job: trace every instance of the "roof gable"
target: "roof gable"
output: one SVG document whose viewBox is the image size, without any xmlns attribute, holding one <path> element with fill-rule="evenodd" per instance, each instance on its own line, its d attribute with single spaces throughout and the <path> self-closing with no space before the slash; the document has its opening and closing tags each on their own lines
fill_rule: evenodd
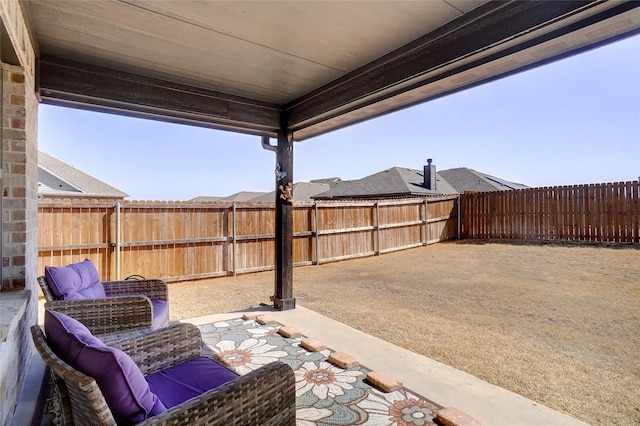
<svg viewBox="0 0 640 426">
<path fill-rule="evenodd" d="M 43 195 L 96 197 L 101 198 L 124 198 L 130 195 L 123 192 L 85 173 L 80 170 L 53 157 L 39 150 L 38 155 L 38 194 Z"/>
</svg>

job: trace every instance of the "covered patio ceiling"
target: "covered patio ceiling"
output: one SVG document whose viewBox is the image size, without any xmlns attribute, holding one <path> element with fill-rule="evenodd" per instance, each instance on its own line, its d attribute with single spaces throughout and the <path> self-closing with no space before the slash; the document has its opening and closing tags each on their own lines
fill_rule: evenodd
<svg viewBox="0 0 640 426">
<path fill-rule="evenodd" d="M 77 1 L 28 0 L 21 3 L 39 53 L 38 83 L 42 103 L 65 105 L 273 137 L 280 129 L 287 128 L 298 141 L 460 90 L 640 32 L 640 1 L 518 1 L 450 0 L 368 2 L 356 1 L 217 1 L 107 0 Z"/>
</svg>

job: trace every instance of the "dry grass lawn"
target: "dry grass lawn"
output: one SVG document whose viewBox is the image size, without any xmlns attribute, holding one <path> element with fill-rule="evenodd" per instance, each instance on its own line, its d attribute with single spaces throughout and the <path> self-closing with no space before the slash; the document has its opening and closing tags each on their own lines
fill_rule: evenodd
<svg viewBox="0 0 640 426">
<path fill-rule="evenodd" d="M 538 244 L 534 245 L 482 242 L 449 242 L 373 257 L 294 269 L 294 291 L 298 303 L 353 327 L 444 363 L 592 424 L 640 425 L 640 251 L 637 246 L 624 248 L 560 244 Z M 172 320 L 243 309 L 261 303 L 268 303 L 273 290 L 273 272 L 170 284 Z"/>
</svg>

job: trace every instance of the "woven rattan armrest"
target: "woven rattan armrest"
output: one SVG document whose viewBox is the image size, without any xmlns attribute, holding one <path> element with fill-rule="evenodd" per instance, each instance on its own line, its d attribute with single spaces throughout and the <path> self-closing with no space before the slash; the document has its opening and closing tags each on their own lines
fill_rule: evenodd
<svg viewBox="0 0 640 426">
<path fill-rule="evenodd" d="M 203 425 L 211 426 L 250 425 L 273 426 L 292 426 L 296 424 L 295 378 L 292 369 L 284 363 L 276 361 L 189 400 L 139 424 L 142 425 Z"/>
<path fill-rule="evenodd" d="M 160 279 L 146 279 L 142 280 L 116 281 L 104 281 L 103 285 L 107 296 L 120 295 L 142 294 L 154 300 L 168 300 L 168 290 L 166 282 Z"/>
<path fill-rule="evenodd" d="M 37 281 L 41 290 L 46 301 L 49 302 L 56 300 L 56 299 L 50 288 L 47 280 L 45 276 L 38 276 Z"/>
<path fill-rule="evenodd" d="M 140 295 L 120 296 L 96 299 L 68 300 L 56 300 L 45 303 L 45 309 L 51 309 L 63 313 L 76 319 L 85 325 L 94 334 L 102 334 L 144 327 L 151 327 L 153 323 L 153 314 L 151 302 L 146 296 Z"/>
<path fill-rule="evenodd" d="M 144 375 L 148 375 L 202 355 L 202 342 L 200 330 L 195 325 L 184 323 L 175 324 L 134 337 L 110 342 L 110 346 L 120 349 L 129 355 L 139 367 Z"/>
<path fill-rule="evenodd" d="M 110 346 L 117 344 L 122 341 L 132 339 L 156 331 L 151 327 L 141 327 L 133 329 L 119 331 L 96 335 L 101 341 Z"/>
<path fill-rule="evenodd" d="M 83 374 L 71 367 L 59 358 L 49 347 L 41 327 L 35 324 L 31 329 L 32 338 L 35 346 L 43 360 L 48 367 L 58 390 L 63 392 L 59 395 L 59 401 L 61 405 L 61 424 L 66 425 L 80 424 L 103 425 L 116 425 L 115 420 L 107 405 L 103 395 L 95 380 L 91 377 Z"/>
</svg>

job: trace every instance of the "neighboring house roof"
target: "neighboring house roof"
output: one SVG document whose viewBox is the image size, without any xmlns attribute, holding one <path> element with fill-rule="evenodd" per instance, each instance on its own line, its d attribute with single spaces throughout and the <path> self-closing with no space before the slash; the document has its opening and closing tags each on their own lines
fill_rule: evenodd
<svg viewBox="0 0 640 426">
<path fill-rule="evenodd" d="M 312 197 L 317 194 L 325 192 L 330 189 L 330 185 L 327 183 L 305 182 L 293 183 L 292 196 L 294 201 L 312 201 Z M 275 191 L 265 194 L 250 200 L 250 201 L 271 202 L 275 202 Z"/>
<path fill-rule="evenodd" d="M 218 196 L 198 196 L 187 201 L 198 202 L 204 202 L 219 201 L 224 197 Z"/>
<path fill-rule="evenodd" d="M 310 182 L 300 182 L 294 184 L 292 193 L 294 201 L 303 201 L 341 199 L 373 199 L 411 197 L 422 197 L 442 195 L 458 194 L 467 191 L 494 191 L 527 188 L 526 185 L 515 183 L 467 168 L 459 168 L 440 171 L 436 172 L 436 185 L 434 190 L 427 188 L 425 184 L 424 169 L 420 170 L 399 167 L 392 168 L 355 180 L 344 181 L 337 177 L 333 178 L 315 179 Z M 240 192 L 228 197 L 197 197 L 192 201 L 211 201 L 215 200 L 240 201 L 273 202 L 275 198 L 275 191 L 268 193 Z"/>
<path fill-rule="evenodd" d="M 38 155 L 38 194 L 42 197 L 73 197 L 96 198 L 116 198 L 123 199 L 129 195 L 51 156 L 39 150 Z"/>
<path fill-rule="evenodd" d="M 319 183 L 328 184 L 331 188 L 342 181 L 343 180 L 339 177 L 330 177 L 332 178 L 315 179 L 310 181 L 310 183 Z"/>
<path fill-rule="evenodd" d="M 436 190 L 427 189 L 424 185 L 424 175 L 422 170 L 409 169 L 400 167 L 393 167 L 391 168 L 357 180 L 343 181 L 336 184 L 333 188 L 326 192 L 317 195 L 312 198 L 317 199 L 356 198 L 382 198 L 416 196 L 431 196 L 447 194 L 457 194 L 456 190 L 436 173 Z"/>
<path fill-rule="evenodd" d="M 241 191 L 234 194 L 225 197 L 219 196 L 202 196 L 196 197 L 188 201 L 195 201 L 199 202 L 208 201 L 253 201 L 254 198 L 259 197 L 267 193 L 266 192 L 248 191 Z"/>
<path fill-rule="evenodd" d="M 480 192 L 508 190 L 528 188 L 528 186 L 521 184 L 512 182 L 483 173 L 472 169 L 462 167 L 458 168 L 449 169 L 437 172 L 460 193 L 467 191 L 476 191 Z"/>
</svg>

